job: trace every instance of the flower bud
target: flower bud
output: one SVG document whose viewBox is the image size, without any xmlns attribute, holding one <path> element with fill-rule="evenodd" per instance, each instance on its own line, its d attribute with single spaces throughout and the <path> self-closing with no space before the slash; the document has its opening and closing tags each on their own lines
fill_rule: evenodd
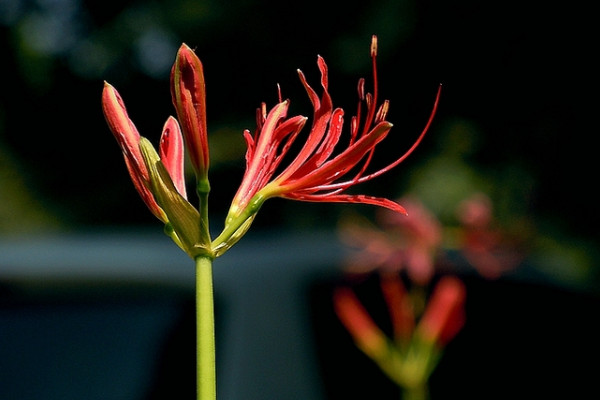
<svg viewBox="0 0 600 400">
<path fill-rule="evenodd" d="M 206 181 L 209 167 L 209 152 L 207 135 L 205 83 L 202 63 L 193 51 L 187 45 L 182 44 L 177 54 L 176 60 L 171 72 L 171 95 L 183 133 L 190 159 L 198 180 L 202 182 Z"/>
</svg>

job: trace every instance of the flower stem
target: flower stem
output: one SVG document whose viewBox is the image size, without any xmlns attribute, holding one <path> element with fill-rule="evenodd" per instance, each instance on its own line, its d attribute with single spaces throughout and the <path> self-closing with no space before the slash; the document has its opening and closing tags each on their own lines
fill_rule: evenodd
<svg viewBox="0 0 600 400">
<path fill-rule="evenodd" d="M 210 191 L 210 184 L 207 178 L 206 179 L 198 181 L 196 189 L 199 199 L 200 226 L 202 243 L 209 244 L 211 240 L 209 228 L 208 207 L 208 199 Z"/>
<path fill-rule="evenodd" d="M 213 281 L 212 274 L 212 258 L 208 256 L 199 256 L 195 259 L 196 265 L 196 338 L 197 366 L 197 400 L 216 400 L 216 379 L 215 346 L 214 315 Z"/>
</svg>

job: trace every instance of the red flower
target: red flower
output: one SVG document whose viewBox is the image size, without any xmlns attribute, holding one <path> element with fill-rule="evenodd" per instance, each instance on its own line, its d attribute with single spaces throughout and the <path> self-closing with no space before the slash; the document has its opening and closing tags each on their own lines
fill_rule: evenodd
<svg viewBox="0 0 600 400">
<path fill-rule="evenodd" d="M 150 175 L 140 149 L 140 134 L 128 115 L 122 98 L 113 86 L 105 82 L 102 94 L 102 104 L 105 117 L 109 127 L 116 139 L 123 153 L 128 171 L 136 189 L 151 212 L 160 220 L 167 224 L 168 219 L 162 208 L 158 205 L 150 188 Z M 173 117 L 169 117 L 164 126 L 159 148 L 160 157 L 174 184 L 181 196 L 186 197 L 184 174 L 183 138 L 178 123 Z"/>
<path fill-rule="evenodd" d="M 304 201 L 360 203 L 380 206 L 404 213 L 404 208 L 395 202 L 388 199 L 362 195 L 347 194 L 345 189 L 379 176 L 399 164 L 417 147 L 431 124 L 439 99 L 438 91 L 433 110 L 423 131 L 411 148 L 395 161 L 378 171 L 366 173 L 375 148 L 388 134 L 392 126 L 386 119 L 389 104 L 387 100 L 378 106 L 377 74 L 376 69 L 377 38 L 373 35 L 371 48 L 374 88 L 372 94 L 364 92 L 364 78 L 358 84 L 359 100 L 357 114 L 351 119 L 349 142 L 341 152 L 334 156 L 334 149 L 339 144 L 344 120 L 344 111 L 340 108 L 334 109 L 328 89 L 327 65 L 322 58 L 318 58 L 323 93 L 320 98 L 307 82 L 302 72 L 298 71 L 300 79 L 306 90 L 314 108 L 314 117 L 311 129 L 305 144 L 290 164 L 273 179 L 276 170 L 306 122 L 306 118 L 301 116 L 286 118 L 289 104 L 289 100 L 281 101 L 267 113 L 264 103 L 257 113 L 257 130 L 253 136 L 248 130 L 244 132 L 248 147 L 246 155 L 246 170 L 240 187 L 232 203 L 227 221 L 239 216 L 251 203 L 258 207 L 269 197 L 280 197 Z M 361 115 L 364 102 L 366 106 L 365 115 Z"/>
</svg>

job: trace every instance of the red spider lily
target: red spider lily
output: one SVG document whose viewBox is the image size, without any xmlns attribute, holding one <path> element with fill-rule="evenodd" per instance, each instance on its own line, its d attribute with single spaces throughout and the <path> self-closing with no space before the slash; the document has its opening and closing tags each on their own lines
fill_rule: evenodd
<svg viewBox="0 0 600 400">
<path fill-rule="evenodd" d="M 235 218 L 255 200 L 261 202 L 270 197 L 280 197 L 304 201 L 321 202 L 338 202 L 370 204 L 384 207 L 406 214 L 405 208 L 388 199 L 362 195 L 345 194 L 345 190 L 352 186 L 379 176 L 401 163 L 420 143 L 431 123 L 437 107 L 440 91 L 436 97 L 433 110 L 423 131 L 408 151 L 395 161 L 376 172 L 366 173 L 376 147 L 388 134 L 392 126 L 386 119 L 389 104 L 387 100 L 377 106 L 377 75 L 376 70 L 377 38 L 373 35 L 371 47 L 374 87 L 373 94 L 364 92 L 364 78 L 358 84 L 359 100 L 357 114 L 351 119 L 349 144 L 336 156 L 333 151 L 340 140 L 344 119 L 344 111 L 340 108 L 334 109 L 328 89 L 327 65 L 322 58 L 318 57 L 318 66 L 321 73 L 321 84 L 323 91 L 321 99 L 307 82 L 302 72 L 298 71 L 300 79 L 306 90 L 314 108 L 314 117 L 312 126 L 306 142 L 293 161 L 274 178 L 275 171 L 290 148 L 306 121 L 304 117 L 298 116 L 286 119 L 289 101 L 280 101 L 268 114 L 264 104 L 257 114 L 257 129 L 253 137 L 248 130 L 244 132 L 248 147 L 246 155 L 246 170 L 240 187 L 232 203 L 229 218 Z M 366 105 L 366 113 L 362 115 L 363 101 Z M 352 170 L 357 171 L 354 176 L 347 176 Z"/>
<path fill-rule="evenodd" d="M 105 82 L 102 97 L 102 104 L 105 117 L 109 127 L 116 139 L 123 153 L 128 171 L 135 187 L 145 203 L 153 214 L 164 223 L 168 222 L 167 216 L 162 208 L 158 205 L 150 188 L 150 175 L 140 149 L 140 134 L 128 115 L 123 101 L 120 95 L 113 86 Z M 173 117 L 169 117 L 164 125 L 159 147 L 160 158 L 168 172 L 178 192 L 185 198 L 186 194 L 184 174 L 183 139 L 179 125 Z"/>
</svg>

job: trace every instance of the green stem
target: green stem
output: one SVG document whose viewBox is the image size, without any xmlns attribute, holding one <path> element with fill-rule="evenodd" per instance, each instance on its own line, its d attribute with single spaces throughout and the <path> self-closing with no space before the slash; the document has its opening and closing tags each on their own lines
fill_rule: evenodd
<svg viewBox="0 0 600 400">
<path fill-rule="evenodd" d="M 200 227 L 201 231 L 202 239 L 202 243 L 209 244 L 211 240 L 209 228 L 208 207 L 208 198 L 210 191 L 210 185 L 208 179 L 205 179 L 198 182 L 196 190 L 199 198 Z"/>
<path fill-rule="evenodd" d="M 215 350 L 214 311 L 213 285 L 212 270 L 212 258 L 208 256 L 199 256 L 195 259 L 196 265 L 196 330 L 197 340 L 196 344 L 197 358 L 197 400 L 216 400 L 216 373 Z"/>
</svg>

